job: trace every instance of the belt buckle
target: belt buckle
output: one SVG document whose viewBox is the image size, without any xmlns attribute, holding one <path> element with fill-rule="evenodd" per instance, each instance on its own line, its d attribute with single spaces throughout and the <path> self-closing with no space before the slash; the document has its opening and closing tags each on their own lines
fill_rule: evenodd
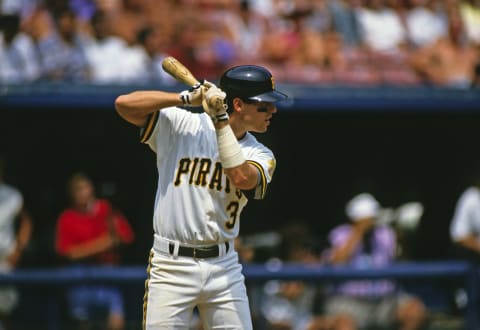
<svg viewBox="0 0 480 330">
<path fill-rule="evenodd" d="M 196 259 L 196 250 L 197 250 L 194 246 L 193 251 L 193 258 Z"/>
</svg>

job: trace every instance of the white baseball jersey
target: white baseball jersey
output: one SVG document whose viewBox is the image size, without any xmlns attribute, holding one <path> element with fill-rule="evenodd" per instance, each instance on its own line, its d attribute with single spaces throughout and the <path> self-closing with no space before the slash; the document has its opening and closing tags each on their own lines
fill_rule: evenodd
<svg viewBox="0 0 480 330">
<path fill-rule="evenodd" d="M 463 192 L 458 201 L 455 210 L 453 219 L 450 226 L 450 234 L 453 241 L 457 241 L 468 236 L 472 235 L 480 239 L 480 189 L 474 187 L 470 187 Z"/>
<path fill-rule="evenodd" d="M 177 107 L 164 108 L 152 114 L 142 132 L 141 141 L 148 144 L 157 155 L 158 183 L 154 211 L 154 232 L 164 238 L 194 245 L 213 244 L 230 240 L 238 236 L 240 214 L 247 201 L 247 194 L 257 199 L 263 198 L 275 168 L 275 159 L 272 152 L 258 141 L 252 134 L 248 133 L 238 141 L 247 161 L 256 167 L 259 172 L 258 186 L 250 192 L 243 192 L 233 186 L 223 171 L 219 158 L 215 129 L 211 120 L 206 113 L 193 113 Z"/>
</svg>

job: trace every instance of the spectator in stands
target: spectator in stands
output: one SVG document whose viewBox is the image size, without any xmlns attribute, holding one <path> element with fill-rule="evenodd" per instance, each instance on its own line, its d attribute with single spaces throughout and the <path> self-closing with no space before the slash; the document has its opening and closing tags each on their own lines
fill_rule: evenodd
<svg viewBox="0 0 480 330">
<path fill-rule="evenodd" d="M 450 223 L 450 230 L 449 230 L 451 242 L 450 251 L 450 256 L 455 259 L 458 259 L 475 264 L 480 264 L 480 176 L 477 163 L 473 172 L 473 177 L 469 186 L 462 192 L 457 201 L 452 219 Z M 466 308 L 466 304 L 471 299 L 479 301 L 480 297 L 480 292 L 474 293 L 467 293 L 465 286 L 461 284 L 458 284 L 453 287 L 453 300 L 457 309 L 461 310 Z M 480 316 L 480 306 L 477 313 Z"/>
<path fill-rule="evenodd" d="M 82 267 L 90 265 L 114 265 L 120 263 L 121 253 L 121 247 L 132 242 L 134 238 L 133 232 L 127 220 L 105 200 L 96 198 L 93 185 L 90 179 L 83 174 L 78 173 L 72 176 L 68 184 L 68 194 L 71 200 L 71 206 L 63 211 L 57 222 L 55 246 L 57 253 L 74 267 Z M 84 329 L 91 325 L 91 321 L 104 316 L 95 314 L 100 310 L 107 310 L 106 324 L 102 328 L 112 330 L 125 329 L 123 293 L 117 287 L 110 285 L 87 285 L 73 286 L 68 292 L 67 298 L 70 315 L 80 329 Z"/>
<path fill-rule="evenodd" d="M 450 3 L 447 12 L 449 23 L 449 29 L 447 37 L 441 38 L 431 45 L 417 50 L 410 55 L 410 62 L 412 66 L 425 81 L 425 82 L 433 85 L 465 89 L 471 87 L 475 79 L 475 67 L 478 61 L 476 50 L 466 38 L 457 3 Z"/>
<path fill-rule="evenodd" d="M 355 13 L 357 6 L 358 1 L 352 0 L 334 0 L 330 2 L 330 10 L 332 17 L 332 22 L 334 29 L 341 37 L 343 42 L 346 47 L 358 47 L 362 43 L 359 24 L 357 17 Z"/>
<path fill-rule="evenodd" d="M 480 0 L 464 0 L 460 2 L 460 14 L 465 27 L 466 36 L 469 41 L 474 44 L 480 46 Z"/>
<path fill-rule="evenodd" d="M 175 79 L 163 70 L 162 65 L 163 59 L 168 55 L 165 51 L 168 47 L 168 37 L 161 29 L 153 27 L 147 27 L 140 31 L 137 37 L 140 45 L 142 45 L 145 52 L 144 56 L 146 64 L 145 63 L 146 71 L 145 76 L 142 80 L 143 82 L 158 83 L 166 85 L 172 85 L 176 83 Z"/>
<path fill-rule="evenodd" d="M 448 33 L 448 21 L 446 15 L 441 10 L 440 4 L 438 0 L 409 0 L 410 2 L 405 18 L 409 42 L 413 48 L 425 47 L 431 45 L 441 38 L 445 38 Z"/>
<path fill-rule="evenodd" d="M 236 54 L 235 60 L 245 62 L 257 60 L 262 50 L 261 47 L 262 39 L 264 36 L 267 29 L 268 21 L 265 16 L 253 10 L 250 3 L 252 1 L 242 0 L 237 4 L 231 6 L 233 7 L 225 17 L 225 23 L 235 48 Z"/>
<path fill-rule="evenodd" d="M 235 250 L 238 252 L 239 256 L 239 262 L 242 264 L 248 264 L 254 262 L 255 258 L 255 251 L 254 247 L 250 244 L 246 243 L 243 237 L 239 236 L 235 239 L 234 243 L 235 245 Z"/>
<path fill-rule="evenodd" d="M 331 51 L 328 43 L 331 38 L 331 18 L 326 3 L 320 2 L 298 2 L 290 7 L 286 7 L 279 12 L 280 16 L 274 23 L 269 25 L 269 30 L 264 36 L 261 48 L 260 60 L 265 62 L 275 72 L 289 81 L 300 82 L 332 82 L 332 67 L 337 66 L 336 58 Z"/>
<path fill-rule="evenodd" d="M 185 11 L 185 17 L 181 20 L 177 21 L 174 26 L 172 40 L 174 40 L 167 52 L 186 65 L 196 77 L 207 79 L 216 79 L 233 59 L 235 54 L 233 42 L 228 34 L 228 31 L 224 25 L 215 25 L 211 22 L 221 22 L 215 14 L 215 12 L 210 12 L 207 8 L 202 10 L 199 4 L 194 8 L 199 11 Z"/>
<path fill-rule="evenodd" d="M 323 298 L 321 288 L 317 283 L 298 280 L 288 280 L 284 281 L 270 280 L 263 287 L 258 308 L 260 317 L 258 322 L 266 329 L 317 330 L 328 329 L 333 320 L 319 315 Z M 308 264 L 314 267 L 320 264 L 320 251 L 319 240 L 313 236 L 309 227 L 304 222 L 296 222 L 283 227 L 280 254 L 281 258 L 268 260 L 266 265 L 285 262 Z"/>
<path fill-rule="evenodd" d="M 324 308 L 327 316 L 336 317 L 336 329 L 369 329 L 373 327 L 390 328 L 394 325 L 398 325 L 400 329 L 418 329 L 425 324 L 427 315 L 425 306 L 419 299 L 401 291 L 393 281 L 380 279 L 381 280 L 369 280 L 347 281 L 333 285 L 326 295 Z M 346 265 L 361 268 L 384 267 L 395 261 L 396 241 L 394 231 L 386 225 L 376 224 L 376 220 L 380 210 L 380 204 L 371 194 L 363 193 L 356 196 L 347 203 L 346 210 L 350 222 L 333 228 L 328 237 L 331 247 L 325 251 L 324 257 L 326 262 L 332 265 Z"/>
<path fill-rule="evenodd" d="M 146 74 L 146 70 L 144 58 L 144 52 L 136 45 L 129 46 L 125 41 L 118 37 L 112 35 L 109 26 L 108 18 L 104 12 L 98 11 L 92 17 L 92 22 L 93 36 L 87 39 L 85 45 L 85 52 L 91 73 L 91 82 L 101 84 L 120 84 L 130 82 L 141 82 L 144 78 Z"/>
<path fill-rule="evenodd" d="M 118 37 L 127 42 L 128 45 L 132 45 L 136 43 L 138 34 L 142 30 L 149 26 L 156 26 L 162 22 L 162 20 L 169 19 L 168 16 L 175 15 L 174 10 L 171 5 L 172 1 L 131 0 L 119 0 L 114 2 L 113 8 L 102 12 L 107 16 L 109 29 L 113 35 Z"/>
<path fill-rule="evenodd" d="M 3 181 L 4 163 L 0 157 L 0 273 L 8 272 L 15 268 L 20 262 L 22 256 L 30 240 L 32 229 L 32 222 L 30 217 L 25 210 L 21 193 L 15 188 L 7 184 Z M 9 317 L 18 303 L 18 293 L 14 287 L 10 286 L 0 286 L 0 329 L 9 329 L 10 327 L 8 323 Z"/>
<path fill-rule="evenodd" d="M 58 11 L 52 13 L 53 25 L 46 23 L 46 28 L 37 33 L 37 42 L 41 57 L 43 76 L 50 80 L 82 82 L 88 81 L 90 74 L 82 37 L 77 30 L 77 20 L 74 12 L 67 7 L 63 8 L 59 8 Z"/>
<path fill-rule="evenodd" d="M 32 82 L 38 79 L 41 73 L 38 58 L 35 47 L 35 43 L 29 35 L 20 30 L 20 17 L 14 14 L 4 15 L 0 13 L 0 83 L 19 83 Z"/>
<path fill-rule="evenodd" d="M 356 14 L 360 30 L 361 38 L 368 49 L 378 52 L 394 53 L 398 52 L 405 46 L 407 34 L 404 26 L 398 14 L 393 8 L 389 6 L 387 0 L 364 0 L 364 6 L 360 7 L 356 10 Z"/>
<path fill-rule="evenodd" d="M 455 211 L 450 226 L 450 236 L 453 243 L 453 254 L 455 257 L 480 263 L 480 180 L 475 180 L 475 183 L 463 191 L 456 204 Z"/>
<path fill-rule="evenodd" d="M 307 23 L 309 18 L 313 15 L 313 7 L 300 7 L 290 12 L 286 15 L 293 25 L 293 29 L 286 36 L 290 42 L 288 65 L 288 75 L 292 81 L 326 81 L 331 80 L 330 70 L 329 66 L 335 64 L 328 59 L 329 54 L 326 45 L 326 37 L 316 30 L 311 28 Z"/>
<path fill-rule="evenodd" d="M 0 3 L 0 14 L 9 15 L 17 15 L 20 17 L 21 25 L 21 30 L 25 33 L 24 26 L 25 20 L 27 20 L 35 11 L 38 7 L 44 4 L 44 0 L 2 0 Z"/>
<path fill-rule="evenodd" d="M 315 31 L 320 34 L 331 33 L 334 26 L 331 11 L 330 4 L 328 0 L 305 1 L 296 1 L 292 11 L 288 14 L 292 15 L 295 12 L 305 13 L 309 13 L 303 18 L 303 25 L 309 30 Z"/>
</svg>

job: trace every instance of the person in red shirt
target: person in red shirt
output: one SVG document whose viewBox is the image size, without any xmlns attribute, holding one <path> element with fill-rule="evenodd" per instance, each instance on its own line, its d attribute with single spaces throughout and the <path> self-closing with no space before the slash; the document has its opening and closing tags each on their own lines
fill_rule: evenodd
<svg viewBox="0 0 480 330">
<path fill-rule="evenodd" d="M 78 267 L 90 265 L 110 265 L 119 264 L 121 255 L 119 249 L 120 245 L 132 243 L 134 239 L 134 233 L 125 217 L 119 212 L 115 210 L 107 200 L 96 198 L 93 182 L 85 175 L 77 173 L 72 176 L 67 187 L 71 202 L 71 206 L 62 212 L 57 222 L 55 248 L 59 256 Z M 121 291 L 113 286 L 84 285 L 71 288 L 67 295 L 71 317 L 83 329 L 87 328 L 91 321 L 98 317 L 98 310 L 106 310 L 108 315 L 106 322 L 106 328 L 112 330 L 119 330 L 125 327 L 123 299 Z"/>
</svg>

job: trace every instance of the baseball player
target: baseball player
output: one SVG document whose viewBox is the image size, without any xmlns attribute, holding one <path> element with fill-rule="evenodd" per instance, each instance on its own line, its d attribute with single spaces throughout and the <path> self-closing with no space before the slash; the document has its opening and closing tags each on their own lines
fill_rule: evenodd
<svg viewBox="0 0 480 330">
<path fill-rule="evenodd" d="M 146 143 L 156 154 L 159 179 L 154 208 L 154 241 L 150 256 L 144 303 L 144 329 L 188 329 L 193 310 L 197 306 L 204 329 L 253 329 L 242 269 L 232 242 L 239 232 L 241 212 L 249 198 L 263 199 L 275 168 L 275 157 L 269 149 L 257 141 L 249 131 L 261 133 L 267 131 L 272 116 L 277 110 L 274 103 L 288 97 L 276 90 L 272 74 L 263 67 L 251 65 L 241 65 L 226 70 L 220 78 L 220 88 L 209 82 L 198 84 L 192 89 L 176 93 L 157 91 L 137 91 L 118 97 L 115 102 L 117 113 L 127 121 L 141 128 L 141 142 Z M 179 107 L 203 105 L 204 113 L 194 113 Z"/>
</svg>

